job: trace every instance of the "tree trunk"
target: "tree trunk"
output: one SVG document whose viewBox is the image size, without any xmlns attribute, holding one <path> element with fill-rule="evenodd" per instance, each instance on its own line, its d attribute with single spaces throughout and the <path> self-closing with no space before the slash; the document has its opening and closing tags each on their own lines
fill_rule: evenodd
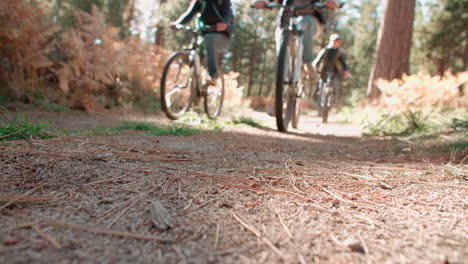
<svg viewBox="0 0 468 264">
<path fill-rule="evenodd" d="M 164 47 L 164 29 L 165 29 L 163 25 L 157 25 L 156 28 L 156 32 L 154 37 L 154 41 L 156 48 L 155 52 L 158 53 L 160 48 Z M 156 0 L 156 6 L 158 6 L 158 7 L 162 4 L 167 2 L 167 0 Z"/>
<path fill-rule="evenodd" d="M 439 77 L 442 79 L 444 75 L 446 67 L 446 60 L 444 59 L 439 59 L 438 62 L 438 68 L 437 66 Z"/>
<path fill-rule="evenodd" d="M 463 68 L 466 69 L 467 69 L 468 65 L 468 41 L 466 41 L 465 44 L 463 59 Z"/>
<path fill-rule="evenodd" d="M 157 30 L 155 34 L 155 44 L 159 50 L 160 47 L 164 47 L 164 27 L 162 25 L 158 25 L 157 28 Z"/>
<path fill-rule="evenodd" d="M 129 28 L 131 25 L 131 21 L 133 20 L 135 13 L 136 0 L 126 0 L 125 2 L 124 11 L 125 23 Z"/>
<path fill-rule="evenodd" d="M 376 48 L 376 61 L 373 67 L 370 77 L 367 90 L 367 96 L 370 101 L 374 101 L 380 97 L 381 91 L 375 86 L 375 81 L 379 79 L 391 80 L 397 78 L 401 78 L 404 73 L 409 73 L 409 62 L 415 7 L 415 0 L 386 0 Z"/>
<path fill-rule="evenodd" d="M 258 94 L 259 97 L 262 96 L 263 87 L 265 79 L 265 75 L 266 65 L 267 57 L 268 53 L 266 52 L 265 51 L 263 58 L 263 60 L 261 72 L 260 86 Z"/>
<path fill-rule="evenodd" d="M 247 97 L 250 97 L 255 75 L 254 72 L 255 72 L 256 60 L 257 57 L 256 54 L 257 51 L 255 49 L 258 37 L 257 34 L 255 34 L 255 38 L 254 37 L 253 45 L 251 45 L 250 63 L 249 78 L 247 94 Z M 257 32 L 257 29 L 255 27 L 255 33 Z"/>
</svg>

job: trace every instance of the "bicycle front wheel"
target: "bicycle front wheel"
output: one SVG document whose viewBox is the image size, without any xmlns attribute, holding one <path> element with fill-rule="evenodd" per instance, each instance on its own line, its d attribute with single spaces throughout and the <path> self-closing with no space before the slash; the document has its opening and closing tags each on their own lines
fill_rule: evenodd
<svg viewBox="0 0 468 264">
<path fill-rule="evenodd" d="M 222 109 L 224 97 L 225 90 L 224 83 L 224 78 L 222 73 L 219 79 L 217 80 L 216 85 L 209 85 L 206 89 L 204 104 L 205 111 L 207 115 L 210 119 L 216 119 L 220 114 Z"/>
<path fill-rule="evenodd" d="M 288 86 L 295 84 L 290 83 L 292 64 L 291 58 L 289 50 L 289 41 L 290 35 L 288 31 L 284 31 L 282 37 L 282 41 L 280 49 L 278 54 L 276 68 L 275 95 L 275 113 L 277 128 L 279 131 L 283 132 L 287 131 L 292 112 L 295 104 L 296 98 L 295 94 L 291 92 L 292 88 Z"/>
<path fill-rule="evenodd" d="M 301 109 L 300 105 L 301 101 L 300 98 L 296 97 L 296 99 L 293 108 L 291 119 L 291 123 L 292 127 L 296 129 L 298 128 L 299 118 L 300 117 Z"/>
<path fill-rule="evenodd" d="M 163 110 L 168 118 L 175 120 L 181 115 L 187 112 L 190 107 L 194 97 L 193 86 L 193 74 L 194 72 L 189 59 L 189 54 L 185 52 L 175 52 L 168 60 L 164 67 L 161 79 L 160 92 L 161 105 Z"/>
</svg>

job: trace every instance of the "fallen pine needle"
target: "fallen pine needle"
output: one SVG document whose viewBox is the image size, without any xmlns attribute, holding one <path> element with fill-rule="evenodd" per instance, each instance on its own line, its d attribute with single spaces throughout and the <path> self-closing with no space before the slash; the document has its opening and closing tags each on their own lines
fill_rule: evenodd
<svg viewBox="0 0 468 264">
<path fill-rule="evenodd" d="M 0 233 L 7 233 L 15 229 L 30 228 L 34 225 L 36 225 L 39 221 L 35 220 L 37 221 L 28 222 L 20 224 L 16 224 L 13 226 L 0 230 Z"/>
<path fill-rule="evenodd" d="M 287 227 L 282 218 L 276 209 L 275 210 L 276 216 L 279 218 L 280 222 L 288 235 L 292 241 L 293 239 L 294 241 L 294 238 L 288 227 Z"/>
<path fill-rule="evenodd" d="M 79 198 L 68 197 L 62 198 L 53 196 L 43 195 L 26 195 L 22 194 L 20 195 L 16 195 L 12 194 L 14 195 L 6 195 L 0 196 L 0 202 L 6 202 L 14 200 L 16 202 L 22 203 L 33 202 L 43 202 L 52 201 L 71 200 L 78 200 Z"/>
<path fill-rule="evenodd" d="M 141 168 L 137 168 L 121 176 L 113 178 L 111 178 L 103 180 L 96 181 L 85 184 L 86 185 L 91 185 L 104 183 L 116 181 L 122 178 L 124 178 L 139 170 Z"/>
<path fill-rule="evenodd" d="M 286 259 L 286 257 L 270 240 L 266 237 L 261 234 L 259 230 L 249 224 L 243 219 L 239 216 L 237 215 L 233 212 L 230 213 L 233 215 L 233 216 L 240 224 L 253 233 L 264 242 L 280 257 L 284 259 Z"/>
<path fill-rule="evenodd" d="M 47 233 L 41 230 L 37 225 L 33 225 L 32 227 L 39 235 L 40 236 L 48 242 L 56 249 L 61 249 L 62 247 L 56 240 Z"/>
<path fill-rule="evenodd" d="M 7 207 L 13 203 L 28 195 L 36 190 L 45 186 L 56 182 L 69 175 L 65 175 L 56 179 L 42 184 L 28 191 L 21 195 L 19 195 L 14 198 L 1 207 L 0 206 L 0 211 Z"/>
<path fill-rule="evenodd" d="M 216 224 L 216 233 L 215 237 L 214 246 L 213 246 L 215 250 L 216 250 L 218 246 L 219 240 L 220 227 L 219 224 Z"/>
<path fill-rule="evenodd" d="M 117 206 L 113 208 L 108 212 L 110 212 L 123 206 L 127 204 L 130 204 L 123 210 L 117 216 L 117 217 L 108 224 L 107 228 L 110 228 L 126 211 L 132 207 L 143 198 L 147 195 L 159 189 L 159 187 L 155 187 L 144 193 L 138 195 L 128 200 L 122 204 Z M 98 223 L 108 217 L 106 216 L 104 216 L 104 217 L 99 220 Z M 134 200 L 133 201 L 133 202 L 130 201 Z"/>
<path fill-rule="evenodd" d="M 111 230 L 77 224 L 69 223 L 49 218 L 43 216 L 35 215 L 37 217 L 51 225 L 57 227 L 65 228 L 83 231 L 94 233 L 107 235 L 120 237 L 131 238 L 140 240 L 151 241 L 158 241 L 168 243 L 169 241 L 158 237 L 150 236 L 146 236 L 134 233 L 126 232 L 115 231 Z"/>
</svg>

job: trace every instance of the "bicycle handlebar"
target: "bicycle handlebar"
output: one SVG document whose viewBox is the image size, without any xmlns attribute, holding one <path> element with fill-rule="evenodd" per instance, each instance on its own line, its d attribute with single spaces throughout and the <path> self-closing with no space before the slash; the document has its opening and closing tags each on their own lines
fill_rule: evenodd
<svg viewBox="0 0 468 264">
<path fill-rule="evenodd" d="M 198 31 L 198 30 L 192 27 L 183 25 L 182 24 L 178 24 L 174 26 L 176 27 L 171 29 L 176 30 L 182 30 L 189 31 L 195 33 Z M 217 30 L 217 29 L 216 25 L 205 25 L 202 30 L 204 30 L 210 32 L 216 32 Z"/>
<path fill-rule="evenodd" d="M 273 4 L 266 4 L 265 7 L 267 9 L 282 8 L 290 10 L 298 10 L 307 8 L 312 7 L 318 9 L 322 9 L 327 7 L 326 4 L 317 2 L 317 3 L 312 4 L 294 5 Z M 338 8 L 342 8 L 344 6 L 344 2 L 340 2 Z M 251 4 L 251 8 L 255 8 L 255 6 Z"/>
<path fill-rule="evenodd" d="M 282 8 L 290 10 L 297 10 L 304 9 L 310 7 L 321 9 L 326 7 L 326 5 L 321 3 L 316 3 L 312 4 L 294 5 L 272 4 L 268 4 L 264 7 L 268 9 L 278 8 Z"/>
</svg>

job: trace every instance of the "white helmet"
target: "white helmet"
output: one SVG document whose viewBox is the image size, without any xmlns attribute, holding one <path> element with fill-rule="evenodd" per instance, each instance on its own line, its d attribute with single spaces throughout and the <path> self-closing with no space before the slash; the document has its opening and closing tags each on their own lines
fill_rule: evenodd
<svg viewBox="0 0 468 264">
<path fill-rule="evenodd" d="M 340 36 L 337 34 L 332 34 L 329 39 L 330 39 L 330 41 L 340 40 Z"/>
</svg>

